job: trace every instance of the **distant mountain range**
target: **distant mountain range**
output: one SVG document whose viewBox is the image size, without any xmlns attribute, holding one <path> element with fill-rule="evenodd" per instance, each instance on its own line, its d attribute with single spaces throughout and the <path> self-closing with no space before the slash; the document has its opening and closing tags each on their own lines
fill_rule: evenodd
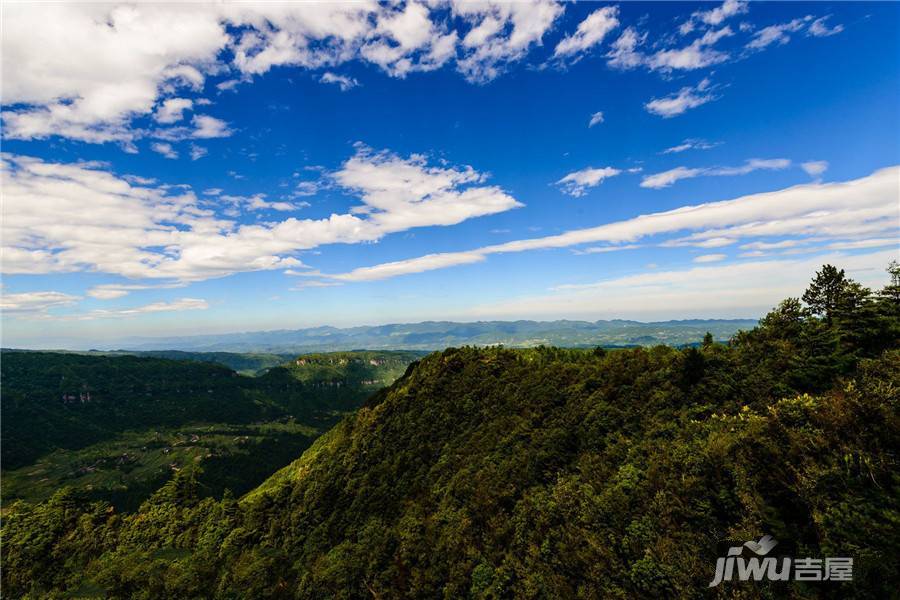
<svg viewBox="0 0 900 600">
<path fill-rule="evenodd" d="M 326 326 L 313 328 L 174 337 L 146 337 L 125 339 L 94 347 L 100 349 L 159 350 L 178 350 L 196 352 L 227 352 L 293 354 L 361 349 L 380 350 L 398 349 L 413 350 L 436 350 L 467 345 L 484 346 L 532 347 L 542 345 L 571 347 L 612 346 L 645 346 L 663 344 L 677 346 L 698 343 L 708 331 L 717 340 L 728 340 L 737 330 L 754 328 L 756 321 L 747 319 L 721 320 L 716 319 L 649 322 L 623 320 L 579 321 L 490 321 L 470 322 L 430 321 L 417 323 L 341 328 Z"/>
</svg>

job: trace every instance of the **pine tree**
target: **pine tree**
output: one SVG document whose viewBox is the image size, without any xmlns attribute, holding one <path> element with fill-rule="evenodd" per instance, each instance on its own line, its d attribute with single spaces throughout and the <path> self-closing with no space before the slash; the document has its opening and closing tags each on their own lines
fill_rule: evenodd
<svg viewBox="0 0 900 600">
<path fill-rule="evenodd" d="M 824 317 L 826 321 L 830 323 L 835 310 L 841 301 L 847 286 L 847 280 L 843 269 L 839 269 L 827 263 L 816 275 L 802 297 L 812 314 Z"/>
</svg>

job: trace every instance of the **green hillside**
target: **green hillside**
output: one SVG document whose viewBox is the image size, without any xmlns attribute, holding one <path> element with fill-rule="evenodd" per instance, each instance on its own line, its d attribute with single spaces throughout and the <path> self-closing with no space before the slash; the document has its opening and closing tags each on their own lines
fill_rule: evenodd
<svg viewBox="0 0 900 600">
<path fill-rule="evenodd" d="M 219 495 L 227 488 L 241 494 L 302 452 L 314 438 L 347 412 L 357 408 L 372 392 L 398 378 L 418 354 L 401 352 L 328 354 L 296 358 L 309 368 L 291 364 L 270 369 L 258 377 L 245 377 L 219 365 L 201 362 L 121 355 L 103 356 L 70 353 L 2 352 L 2 454 L 4 499 L 44 500 L 64 484 L 87 491 L 90 497 L 114 501 L 119 507 L 134 507 L 180 469 L 199 470 L 201 488 L 206 494 Z"/>
<path fill-rule="evenodd" d="M 430 355 L 318 440 L 300 458 L 243 498 L 201 499 L 195 477 L 181 471 L 133 514 L 122 514 L 64 489 L 45 503 L 11 506 L 3 527 L 5 596 L 20 597 L 213 598 L 889 598 L 900 588 L 897 554 L 900 549 L 900 271 L 894 272 L 894 284 L 875 295 L 826 268 L 800 301 L 786 300 L 756 327 L 724 345 L 708 340 L 698 348 L 605 350 L 461 348 Z M 707 588 L 724 541 L 756 539 L 765 532 L 801 556 L 852 556 L 855 562 L 852 583 L 765 582 Z"/>
</svg>

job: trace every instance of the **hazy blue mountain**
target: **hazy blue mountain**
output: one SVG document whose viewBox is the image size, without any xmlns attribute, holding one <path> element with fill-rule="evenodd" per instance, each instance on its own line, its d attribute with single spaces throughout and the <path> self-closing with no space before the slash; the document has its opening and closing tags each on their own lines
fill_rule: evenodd
<svg viewBox="0 0 900 600">
<path fill-rule="evenodd" d="M 739 330 L 753 328 L 756 320 L 736 319 L 732 320 L 694 320 L 651 322 L 620 320 L 598 321 L 489 321 L 471 322 L 431 321 L 416 323 L 341 328 L 326 326 L 293 330 L 279 330 L 179 337 L 128 338 L 98 348 L 127 348 L 131 350 L 175 350 L 195 352 L 282 353 L 290 354 L 361 349 L 383 350 L 394 349 L 421 350 L 440 350 L 448 347 L 468 345 L 484 346 L 501 344 L 510 347 L 529 347 L 551 345 L 563 347 L 681 345 L 698 343 L 708 331 L 717 340 L 726 340 Z"/>
</svg>

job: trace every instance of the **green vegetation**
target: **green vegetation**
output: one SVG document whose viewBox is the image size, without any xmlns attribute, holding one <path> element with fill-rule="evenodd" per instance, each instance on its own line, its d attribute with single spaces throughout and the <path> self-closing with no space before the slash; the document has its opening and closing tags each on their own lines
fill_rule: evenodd
<svg viewBox="0 0 900 600">
<path fill-rule="evenodd" d="M 271 368 L 257 378 L 239 376 L 229 369 L 209 363 L 123 355 L 101 356 L 72 353 L 2 352 L 2 451 L 4 500 L 44 500 L 65 484 L 86 491 L 89 498 L 110 500 L 120 508 L 134 508 L 179 469 L 196 471 L 203 495 L 220 495 L 227 488 L 242 494 L 302 452 L 319 433 L 362 404 L 371 393 L 398 378 L 419 354 L 398 352 L 328 354 L 299 357 L 284 367 Z"/>
<path fill-rule="evenodd" d="M 306 449 L 320 431 L 292 420 L 259 424 L 239 425 L 223 423 L 146 431 L 126 432 L 108 441 L 95 444 L 79 450 L 57 450 L 42 457 L 31 465 L 3 473 L 3 496 L 7 504 L 18 498 L 32 502 L 46 500 L 61 487 L 68 486 L 83 490 L 85 498 L 109 501 L 122 510 L 133 510 L 177 472 L 183 469 L 194 470 L 201 496 L 221 496 L 226 488 L 239 495 L 247 492 Z"/>
<path fill-rule="evenodd" d="M 430 355 L 324 435 L 298 459 L 244 497 L 202 498 L 195 474 L 181 470 L 134 513 L 122 513 L 65 488 L 39 505 L 19 502 L 8 510 L 3 528 L 3 590 L 7 597 L 206 598 L 499 598 L 889 598 L 900 588 L 900 464 L 900 268 L 893 264 L 891 285 L 873 294 L 834 269 L 823 269 L 803 300 L 788 299 L 750 331 L 739 333 L 726 346 L 707 338 L 699 347 L 615 350 L 461 348 Z M 709 590 L 720 541 L 753 539 L 765 532 L 795 547 L 797 556 L 853 556 L 854 582 L 834 583 L 777 582 L 727 583 Z"/>
<path fill-rule="evenodd" d="M 193 352 L 174 350 L 133 351 L 125 350 L 118 350 L 102 351 L 98 350 L 78 351 L 54 350 L 53 353 L 66 354 L 77 354 L 89 356 L 138 356 L 176 360 L 212 363 L 222 365 L 237 372 L 238 374 L 251 376 L 264 373 L 267 369 L 281 365 L 295 358 L 295 354 L 247 353 L 219 352 Z M 4 352 L 35 352 L 30 350 L 10 350 Z"/>
</svg>

